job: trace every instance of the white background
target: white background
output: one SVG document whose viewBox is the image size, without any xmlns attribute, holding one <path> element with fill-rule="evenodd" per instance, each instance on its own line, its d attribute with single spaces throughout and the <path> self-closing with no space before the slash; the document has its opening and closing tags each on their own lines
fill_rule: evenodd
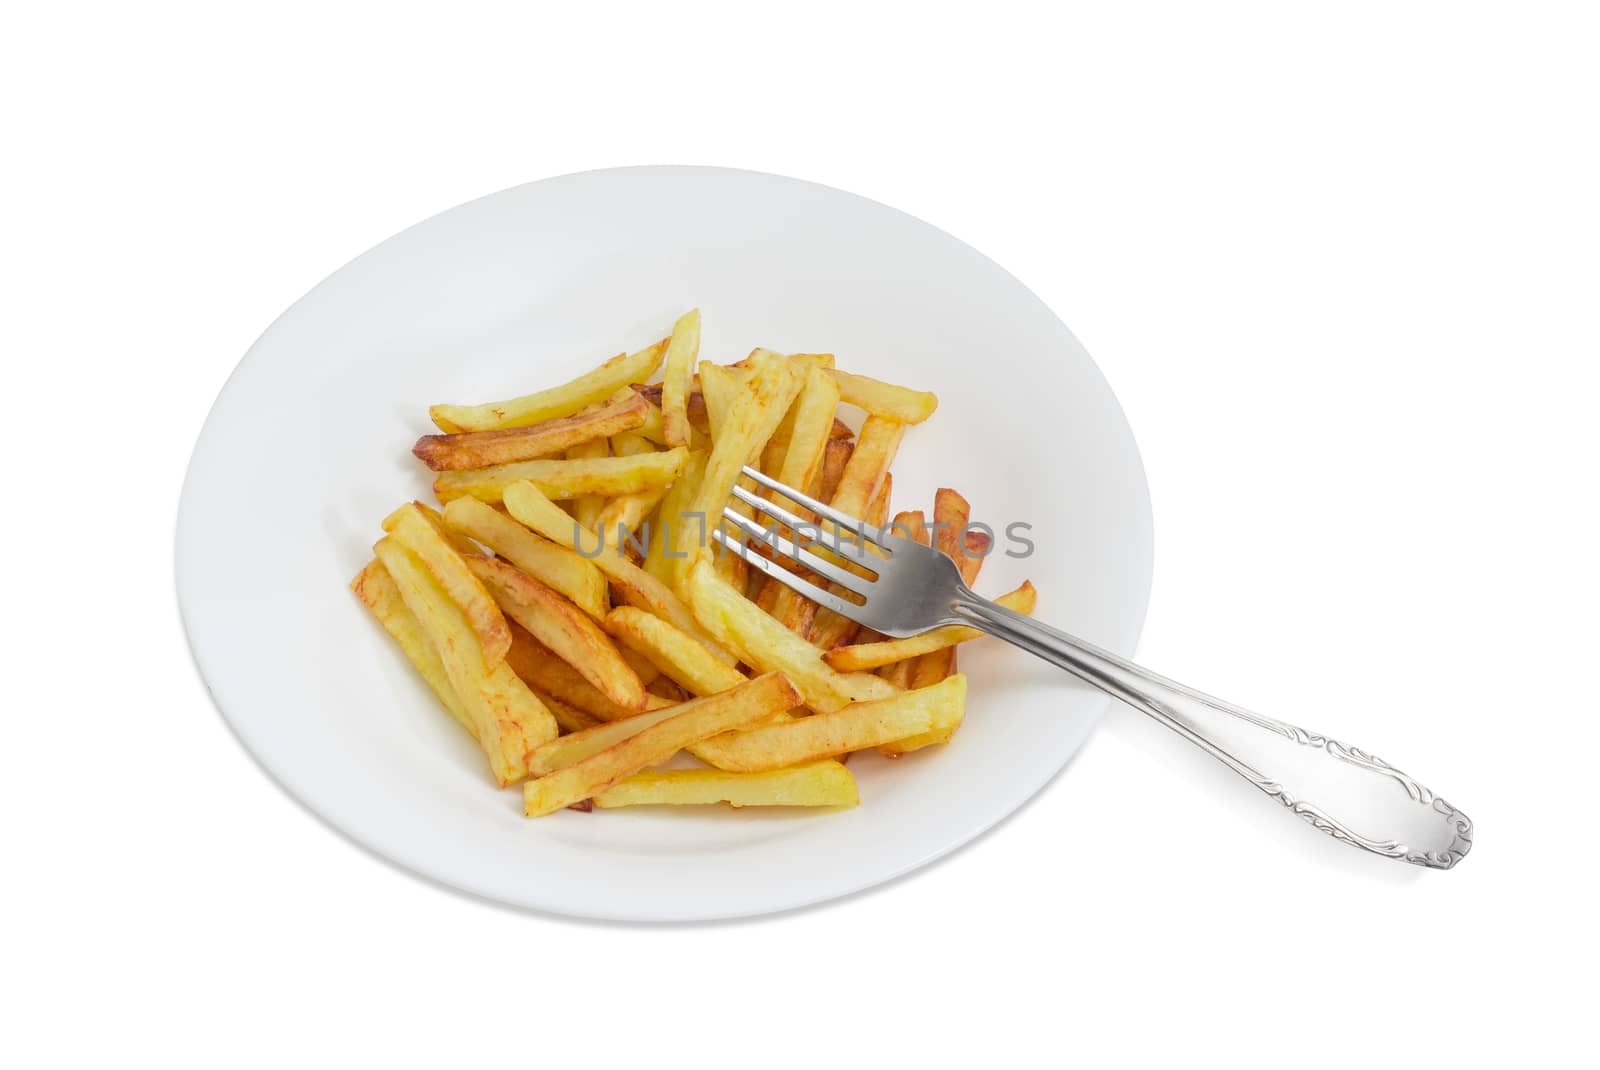
<svg viewBox="0 0 1600 1070">
<path fill-rule="evenodd" d="M 167 1065 L 411 1064 L 607 1066 L 692 1052 L 715 1065 L 1019 1062 L 1324 1065 L 1572 1060 L 1593 990 L 1596 488 L 1600 267 L 1597 33 L 1584 4 L 1054 5 L 601 5 L 33 5 L 0 25 L 5 164 L 0 173 L 0 347 L 13 455 L 6 547 L 5 845 L 0 1052 L 11 1065 L 69 1065 L 155 1054 Z M 1477 849 L 1450 874 L 1375 861 L 1314 834 L 1167 733 L 1118 710 L 1052 788 L 990 836 L 925 872 L 842 902 L 765 921 L 671 929 L 581 924 L 509 912 L 414 880 L 350 845 L 274 788 L 227 732 L 188 660 L 171 588 L 172 519 L 189 447 L 231 366 L 280 310 L 341 263 L 411 222 L 480 194 L 552 174 L 628 163 L 711 163 L 793 174 L 889 202 L 968 240 L 1017 274 L 1069 323 L 1104 369 L 1140 440 L 1154 497 L 1158 570 L 1141 660 L 1182 680 L 1371 747 L 1447 795 L 1477 820 Z M 1017 418 L 1049 424 L 1048 402 L 1018 383 Z"/>
</svg>

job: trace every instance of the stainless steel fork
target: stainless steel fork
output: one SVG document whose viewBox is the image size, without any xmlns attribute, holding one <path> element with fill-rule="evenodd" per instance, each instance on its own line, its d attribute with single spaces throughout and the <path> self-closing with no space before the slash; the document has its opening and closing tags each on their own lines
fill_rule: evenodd
<svg viewBox="0 0 1600 1070">
<path fill-rule="evenodd" d="M 1202 748 L 1317 829 L 1370 852 L 1432 868 L 1451 869 L 1472 846 L 1472 821 L 1442 798 L 1369 752 L 1229 704 L 1153 673 L 1111 653 L 976 595 L 963 583 L 956 562 L 936 550 L 840 512 L 747 466 L 742 474 L 819 517 L 816 524 L 766 498 L 736 486 L 734 495 L 756 512 L 789 529 L 793 539 L 729 508 L 723 515 L 739 534 L 716 530 L 712 536 L 756 568 L 822 606 L 890 637 L 907 637 L 948 625 L 965 625 L 1006 640 L 1054 664 L 1149 715 Z M 779 563 L 780 556 L 861 599 L 860 603 L 822 587 Z M 768 546 L 771 557 L 756 551 L 756 542 Z M 807 547 L 821 547 L 832 559 Z"/>
</svg>

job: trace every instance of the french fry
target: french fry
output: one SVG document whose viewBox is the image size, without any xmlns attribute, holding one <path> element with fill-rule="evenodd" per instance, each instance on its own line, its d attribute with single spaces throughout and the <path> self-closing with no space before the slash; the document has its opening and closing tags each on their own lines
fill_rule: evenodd
<svg viewBox="0 0 1600 1070">
<path fill-rule="evenodd" d="M 842 438 L 832 438 L 825 449 L 823 463 L 814 486 L 808 489 L 808 494 L 826 503 L 831 503 L 854 449 L 854 441 Z"/>
<path fill-rule="evenodd" d="M 829 504 L 838 510 L 854 517 L 866 517 L 868 507 L 878 495 L 904 435 L 906 424 L 873 415 L 863 423 L 855 446 Z"/>
<path fill-rule="evenodd" d="M 448 711 L 475 740 L 478 736 L 478 726 L 452 687 L 439 654 L 423 631 L 418 619 L 405 605 L 398 587 L 380 561 L 373 559 L 353 580 L 351 588 L 399 645 L 404 653 Z"/>
<path fill-rule="evenodd" d="M 707 363 L 700 368 L 700 385 L 705 404 L 707 419 L 707 428 L 714 445 L 726 420 L 727 414 L 743 384 L 748 383 L 755 371 L 755 367 L 732 367 Z"/>
<path fill-rule="evenodd" d="M 844 616 L 822 607 L 817 607 L 806 633 L 809 641 L 826 652 L 850 641 L 858 631 L 860 625 Z M 862 517 L 869 525 L 881 527 L 886 519 L 890 496 L 892 491 L 892 478 L 885 472 L 877 491 L 877 495 Z M 843 588 L 829 583 L 828 588 L 836 593 L 842 592 Z M 855 535 L 841 532 L 838 537 L 856 539 Z M 868 543 L 867 547 L 877 553 L 872 544 Z"/>
<path fill-rule="evenodd" d="M 970 505 L 962 495 L 950 488 L 939 488 L 936 492 L 934 515 L 935 530 L 938 534 L 936 548 L 954 560 L 959 568 L 964 582 L 970 586 L 975 579 L 984 558 L 967 553 L 966 538 L 966 527 L 970 519 Z"/>
<path fill-rule="evenodd" d="M 505 613 L 515 620 L 541 643 L 579 671 L 598 690 L 621 707 L 642 711 L 646 701 L 644 686 L 607 635 L 583 610 L 545 585 L 503 561 L 480 556 L 467 561 L 474 575 L 488 588 Z"/>
<path fill-rule="evenodd" d="M 408 503 L 393 511 L 383 522 L 383 528 L 401 545 L 414 554 L 454 604 L 460 608 L 481 649 L 486 668 L 492 668 L 503 660 L 510 643 L 510 634 L 502 614 L 481 583 L 473 575 L 462 556 L 423 510 L 421 503 Z"/>
<path fill-rule="evenodd" d="M 738 772 L 755 772 L 780 768 L 869 748 L 958 725 L 964 711 L 967 683 L 965 675 L 958 674 L 934 686 L 915 691 L 902 692 L 883 699 L 853 703 L 837 710 L 750 729 L 706 742 L 718 744 L 719 767 Z"/>
<path fill-rule="evenodd" d="M 447 433 L 481 431 L 526 426 L 573 415 L 588 406 L 605 400 L 621 387 L 646 380 L 660 364 L 665 354 L 670 339 L 663 340 L 632 355 L 620 354 L 590 372 L 558 387 L 505 401 L 469 406 L 440 404 L 430 407 L 430 416 L 441 430 Z"/>
<path fill-rule="evenodd" d="M 612 496 L 632 493 L 669 484 L 677 477 L 688 457 L 687 449 L 678 448 L 668 451 L 623 457 L 601 457 L 575 460 L 547 459 L 518 462 L 486 468 L 441 473 L 434 482 L 435 493 L 443 503 L 469 495 L 491 503 L 499 502 L 507 485 L 525 480 L 534 482 L 546 496 L 555 499 L 577 498 L 586 495 Z"/>
<path fill-rule="evenodd" d="M 815 368 L 808 373 L 786 420 L 789 425 L 781 443 L 776 436 L 768 443 L 763 469 L 788 486 L 803 489 L 809 487 L 820 471 L 834 424 L 834 414 L 839 396 L 837 386 L 823 369 Z"/>
<path fill-rule="evenodd" d="M 715 656 L 698 640 L 657 616 L 631 606 L 614 608 L 604 621 L 605 630 L 622 644 L 645 658 L 662 673 L 697 696 L 716 694 L 741 685 L 746 678 L 735 669 Z"/>
<path fill-rule="evenodd" d="M 708 440 L 710 427 L 705 400 L 696 378 L 692 378 L 689 393 L 686 400 L 686 417 L 690 428 L 691 438 L 688 444 L 691 449 L 709 448 L 709 440 L 697 444 L 696 437 Z M 659 419 L 648 417 L 640 432 L 658 446 L 668 445 L 664 437 L 664 415 Z M 664 384 L 645 385 L 636 383 L 630 387 L 658 409 L 664 398 Z"/>
<path fill-rule="evenodd" d="M 732 773 L 709 769 L 650 770 L 631 775 L 593 797 L 594 806 L 604 809 L 641 805 L 703 805 L 726 803 L 734 807 L 759 806 L 853 807 L 860 803 L 855 781 L 845 766 L 836 761 L 824 761 L 798 767 L 751 774 Z"/>
<path fill-rule="evenodd" d="M 806 705 L 819 712 L 831 712 L 850 702 L 888 697 L 896 690 L 880 677 L 864 674 L 840 675 L 823 662 L 821 652 L 756 607 L 717 576 L 709 560 L 703 559 L 689 571 L 685 593 L 697 619 L 715 639 L 735 652 L 745 663 L 765 672 L 782 671 L 803 694 Z"/>
<path fill-rule="evenodd" d="M 708 524 L 717 525 L 743 466 L 758 455 L 798 392 L 800 381 L 794 365 L 773 354 L 769 359 L 759 361 L 749 379 L 742 383 L 729 408 L 721 435 L 713 430 L 713 448 L 687 515 L 703 516 Z M 674 532 L 672 546 L 692 559 L 709 553 L 709 546 L 695 546 L 682 531 Z M 682 577 L 684 561 L 676 575 Z"/>
<path fill-rule="evenodd" d="M 572 550 L 538 536 L 516 521 L 480 500 L 468 497 L 450 501 L 444 509 L 444 521 L 452 530 L 477 541 L 525 572 L 562 594 L 597 619 L 604 617 L 608 610 L 607 581 L 594 564 Z"/>
<path fill-rule="evenodd" d="M 479 546 L 469 537 L 450 528 L 442 514 L 431 506 L 419 500 L 412 503 L 417 509 L 451 545 L 462 556 L 478 555 L 482 552 Z"/>
<path fill-rule="evenodd" d="M 700 313 L 697 308 L 683 315 L 674 325 L 665 360 L 662 388 L 663 437 L 667 446 L 687 446 L 690 442 L 690 429 L 687 411 L 691 382 L 698 356 L 700 337 Z"/>
<path fill-rule="evenodd" d="M 721 647 L 699 623 L 688 606 L 663 583 L 619 554 L 600 545 L 598 535 L 575 528 L 574 522 L 531 483 L 507 487 L 505 506 L 515 519 L 555 542 L 573 549 L 600 546 L 592 560 L 598 569 L 608 577 L 628 604 L 647 610 L 697 639 L 719 660 L 731 665 L 736 658 Z M 581 537 L 583 541 L 580 548 L 576 541 Z"/>
<path fill-rule="evenodd" d="M 552 713 L 561 732 L 566 733 L 576 732 L 604 722 L 595 716 L 561 701 L 549 695 L 530 688 Z"/>
<path fill-rule="evenodd" d="M 559 455 L 573 447 L 637 428 L 644 425 L 650 406 L 643 397 L 628 390 L 626 397 L 613 400 L 598 408 L 571 416 L 526 426 L 498 430 L 422 436 L 413 448 L 413 454 L 435 471 L 481 468 L 499 464 Z"/>
<path fill-rule="evenodd" d="M 424 565 L 411 551 L 390 536 L 379 541 L 373 549 L 394 581 L 406 605 L 440 657 L 451 685 L 478 728 L 477 738 L 488 759 L 493 776 L 500 787 L 509 786 L 526 776 L 525 756 L 529 750 L 557 736 L 557 725 L 553 716 L 504 661 L 486 670 L 480 646 L 462 611 L 448 597 Z"/>
<path fill-rule="evenodd" d="M 597 494 L 584 494 L 576 497 L 572 502 L 574 519 L 583 526 L 594 530 L 597 526 L 599 515 L 606 503 L 606 496 Z M 583 443 L 568 449 L 565 456 L 568 461 L 583 461 L 610 457 L 610 446 L 608 440 L 601 439 Z"/>
<path fill-rule="evenodd" d="M 781 673 L 768 673 L 730 691 L 674 706 L 675 714 L 646 727 L 627 738 L 569 765 L 527 782 L 524 786 L 525 813 L 531 817 L 547 814 L 600 792 L 626 777 L 664 761 L 684 747 L 717 734 L 768 718 L 799 703 L 799 694 Z M 529 758 L 537 763 L 541 758 L 536 750 Z"/>
<path fill-rule="evenodd" d="M 620 720 L 600 723 L 568 734 L 542 745 L 527 756 L 529 776 L 539 777 L 573 765 L 638 734 L 643 730 L 679 714 L 682 703 L 632 715 Z"/>
<path fill-rule="evenodd" d="M 670 680 L 664 677 L 656 666 L 648 658 L 622 643 L 617 642 L 618 653 L 635 673 L 648 692 L 660 694 L 664 697 L 674 697 L 680 702 L 684 696 L 670 696 L 664 692 L 655 689 L 658 683 L 669 684 Z M 630 609 L 634 607 L 619 607 Z"/>
<path fill-rule="evenodd" d="M 912 390 L 863 376 L 832 369 L 831 374 L 839 386 L 842 401 L 859 407 L 873 415 L 905 424 L 915 424 L 927 419 L 938 406 L 938 398 L 930 392 Z"/>
<path fill-rule="evenodd" d="M 597 689 L 575 668 L 547 648 L 513 620 L 512 627 L 513 643 L 506 660 L 514 673 L 539 695 L 547 695 L 591 717 L 597 723 L 624 719 L 636 715 L 640 710 L 619 705 Z M 647 693 L 644 709 L 649 710 L 659 709 L 673 704 Z"/>
<path fill-rule="evenodd" d="M 695 545 L 707 535 L 706 518 L 686 517 L 704 472 L 708 454 L 701 451 L 691 451 L 682 471 L 660 503 L 644 566 L 645 570 L 667 587 L 676 590 L 679 569 L 690 551 L 677 549 L 687 532 L 698 530 L 698 535 L 688 536 L 687 541 Z"/>
<path fill-rule="evenodd" d="M 983 633 L 969 627 L 953 625 L 939 628 L 909 638 L 888 640 L 841 647 L 827 651 L 822 657 L 829 666 L 841 672 L 858 672 L 929 653 L 980 637 Z M 995 600 L 997 604 L 1024 614 L 1031 614 L 1035 605 L 1037 593 L 1031 582 L 1025 581 L 1021 586 Z"/>
</svg>

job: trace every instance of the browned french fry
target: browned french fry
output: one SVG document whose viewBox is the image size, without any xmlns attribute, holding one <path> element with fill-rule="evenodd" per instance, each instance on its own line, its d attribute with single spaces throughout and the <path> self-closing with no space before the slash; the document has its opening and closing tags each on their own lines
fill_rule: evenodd
<svg viewBox="0 0 1600 1070">
<path fill-rule="evenodd" d="M 430 415 L 441 430 L 450 433 L 490 430 L 531 425 L 573 415 L 587 406 L 603 401 L 620 388 L 648 379 L 664 357 L 669 339 L 663 340 L 632 355 L 620 354 L 592 371 L 558 387 L 505 401 L 472 406 L 435 405 L 430 408 Z"/>
<path fill-rule="evenodd" d="M 572 550 L 540 537 L 513 519 L 480 500 L 471 497 L 453 500 L 446 505 L 443 519 L 450 528 L 481 543 L 520 569 L 559 592 L 596 618 L 603 617 L 609 608 L 605 578 L 591 561 L 585 559 Z"/>
<path fill-rule="evenodd" d="M 515 674 L 539 695 L 548 695 L 602 722 L 624 719 L 635 715 L 639 710 L 619 705 L 597 689 L 575 668 L 552 652 L 516 623 L 511 623 L 513 642 L 506 661 Z M 645 710 L 658 709 L 672 704 L 655 696 L 646 694 Z"/>
<path fill-rule="evenodd" d="M 434 471 L 480 468 L 505 463 L 559 455 L 575 446 L 643 426 L 650 406 L 646 400 L 630 391 L 625 398 L 611 401 L 601 407 L 572 416 L 521 427 L 446 435 L 427 435 L 419 439 L 413 449 L 415 455 Z"/>
<path fill-rule="evenodd" d="M 483 653 L 486 668 L 492 668 L 503 660 L 510 643 L 510 634 L 502 613 L 481 583 L 473 576 L 464 559 L 418 503 L 406 503 L 383 520 L 383 528 L 392 535 L 396 542 L 415 555 L 451 601 L 460 608 Z"/>
<path fill-rule="evenodd" d="M 554 717 L 503 660 L 487 669 L 477 639 L 459 607 L 452 602 L 418 557 L 391 535 L 376 543 L 374 551 L 395 583 L 406 606 L 417 619 L 431 646 L 437 651 L 453 690 L 477 727 L 477 738 L 487 757 L 496 782 L 503 787 L 520 780 L 526 773 L 524 758 L 529 750 L 558 734 Z"/>
<path fill-rule="evenodd" d="M 936 547 L 957 563 L 965 583 L 971 585 L 982 562 L 982 557 L 969 555 L 966 550 L 966 526 L 970 519 L 970 505 L 962 495 L 950 488 L 939 488 L 936 492 L 934 512 L 934 521 L 938 536 Z"/>
<path fill-rule="evenodd" d="M 612 550 L 600 546 L 592 560 L 628 603 L 651 612 L 698 639 L 719 660 L 731 665 L 737 659 L 721 647 L 698 622 L 687 605 L 662 582 Z M 599 545 L 599 536 L 576 528 L 574 522 L 532 484 L 509 486 L 506 491 L 506 506 L 515 519 L 561 545 L 580 549 L 584 553 Z"/>
<path fill-rule="evenodd" d="M 434 482 L 435 493 L 442 502 L 469 495 L 493 503 L 501 501 L 505 487 L 515 482 L 532 481 L 548 497 L 555 499 L 577 498 L 586 495 L 610 496 L 632 493 L 669 484 L 677 477 L 688 457 L 688 451 L 681 449 L 623 457 L 606 457 L 572 460 L 546 459 L 518 462 L 486 468 L 441 473 Z"/>
<path fill-rule="evenodd" d="M 559 700 L 554 697 L 530 688 L 552 713 L 561 732 L 566 733 L 576 732 L 604 722 L 595 716 Z"/>
<path fill-rule="evenodd" d="M 491 591 L 502 610 L 548 648 L 579 671 L 594 686 L 619 706 L 642 711 L 646 702 L 644 685 L 602 629 L 574 603 L 507 563 L 496 558 L 478 557 L 467 561 L 473 573 Z"/>
<path fill-rule="evenodd" d="M 690 430 L 687 411 L 687 404 L 698 355 L 700 339 L 700 313 L 697 308 L 683 315 L 674 326 L 666 356 L 662 387 L 663 435 L 668 446 L 687 446 L 690 442 Z"/>
<path fill-rule="evenodd" d="M 524 787 L 525 811 L 529 817 L 547 814 L 602 791 L 626 777 L 664 761 L 684 747 L 717 734 L 768 718 L 799 703 L 799 694 L 781 673 L 769 673 L 730 691 L 684 703 L 672 715 L 600 751 L 529 782 Z M 539 763 L 541 757 L 536 749 L 529 759 Z M 576 739 L 581 733 L 564 738 Z"/>
<path fill-rule="evenodd" d="M 400 646 L 402 650 L 448 711 L 475 740 L 478 736 L 478 726 L 451 685 L 442 660 L 415 615 L 406 606 L 397 585 L 380 561 L 374 559 L 353 579 L 352 589 Z"/>
<path fill-rule="evenodd" d="M 854 449 L 854 441 L 842 438 L 834 438 L 829 441 L 824 453 L 823 463 L 814 486 L 807 491 L 813 497 L 830 504 L 838 487 Z"/>
<path fill-rule="evenodd" d="M 758 455 L 800 388 L 800 381 L 792 364 L 776 356 L 760 363 L 747 381 L 743 383 L 731 404 L 720 437 L 714 425 L 712 451 L 687 515 L 699 515 L 711 524 L 718 523 L 742 467 Z M 673 545 L 677 551 L 696 557 L 709 553 L 709 547 L 695 545 L 690 532 L 673 532 Z M 681 559 L 676 576 L 683 576 Z M 708 367 L 701 370 L 703 384 Z"/>
<path fill-rule="evenodd" d="M 870 415 L 863 425 L 854 449 L 829 504 L 850 516 L 866 517 L 868 508 L 876 498 L 897 452 L 905 431 L 905 424 Z"/>
<path fill-rule="evenodd" d="M 851 672 L 868 670 L 978 638 L 982 633 L 974 629 L 962 626 L 946 626 L 905 639 L 894 639 L 829 649 L 823 656 L 823 660 L 838 671 Z M 995 600 L 999 604 L 1020 613 L 1032 614 L 1036 599 L 1036 589 L 1026 580 L 1020 587 Z"/>
<path fill-rule="evenodd" d="M 965 675 L 959 674 L 923 690 L 902 692 L 880 700 L 853 703 L 833 711 L 753 728 L 707 742 L 717 744 L 718 766 L 732 771 L 753 772 L 789 766 L 889 743 L 896 740 L 950 728 L 959 723 L 963 713 L 967 688 Z"/>
<path fill-rule="evenodd" d="M 937 397 L 930 392 L 916 391 L 859 375 L 835 370 L 830 372 L 838 383 L 843 401 L 861 408 L 876 416 L 884 417 L 906 424 L 920 423 L 933 413 L 938 403 Z"/>
<path fill-rule="evenodd" d="M 849 702 L 886 697 L 895 689 L 881 678 L 867 674 L 838 674 L 824 663 L 819 650 L 783 627 L 723 581 L 706 558 L 701 560 L 689 571 L 684 592 L 699 622 L 720 642 L 734 651 L 745 663 L 763 671 L 781 671 L 797 686 L 809 707 L 820 712 L 835 711 Z"/>
<path fill-rule="evenodd" d="M 642 656 L 668 677 L 698 696 L 718 693 L 739 686 L 746 679 L 741 673 L 716 657 L 698 640 L 657 616 L 631 606 L 614 608 L 604 622 L 605 630 L 627 647 Z"/>
</svg>

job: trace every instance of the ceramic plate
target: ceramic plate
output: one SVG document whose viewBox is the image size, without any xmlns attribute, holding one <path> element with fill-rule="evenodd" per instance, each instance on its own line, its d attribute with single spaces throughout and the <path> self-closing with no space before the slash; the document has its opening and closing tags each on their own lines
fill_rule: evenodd
<svg viewBox="0 0 1600 1070">
<path fill-rule="evenodd" d="M 647 808 L 523 819 L 519 792 L 494 789 L 475 745 L 452 722 L 347 587 L 396 503 L 429 494 L 429 474 L 409 454 L 432 402 L 477 402 L 539 390 L 662 337 L 686 308 L 703 310 L 702 359 L 734 361 L 754 347 L 837 354 L 838 367 L 936 392 L 942 401 L 933 419 L 908 431 L 895 467 L 893 509 L 930 508 L 936 486 L 961 489 L 998 540 L 977 587 L 996 595 L 1028 577 L 1039 587 L 1038 616 L 1123 655 L 1134 651 L 1152 575 L 1148 494 L 1134 441 L 1110 389 L 1074 336 L 1019 280 L 951 235 L 881 204 L 815 184 L 763 174 L 707 168 L 635 168 L 585 173 L 524 185 L 452 209 L 391 238 L 335 273 L 283 314 L 244 357 L 217 400 L 196 446 L 180 505 L 176 556 L 179 599 L 195 658 L 217 705 L 244 745 L 288 792 L 353 840 L 408 869 L 471 893 L 529 909 L 597 918 L 660 921 L 724 918 L 794 908 L 885 882 L 971 841 L 1038 793 L 1081 746 L 1109 699 L 994 639 L 962 648 L 971 693 L 964 726 L 951 743 L 891 762 L 869 753 L 851 758 L 862 805 L 829 813 Z"/>
</svg>

